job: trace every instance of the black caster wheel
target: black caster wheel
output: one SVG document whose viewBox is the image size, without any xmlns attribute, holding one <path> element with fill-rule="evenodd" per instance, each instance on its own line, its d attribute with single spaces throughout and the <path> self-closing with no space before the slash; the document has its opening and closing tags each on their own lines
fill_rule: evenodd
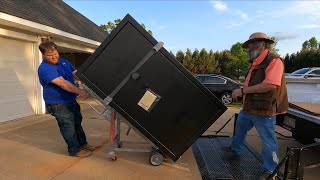
<svg viewBox="0 0 320 180">
<path fill-rule="evenodd" d="M 117 148 L 121 148 L 122 146 L 122 142 L 118 142 L 120 143 L 117 143 Z"/>
</svg>

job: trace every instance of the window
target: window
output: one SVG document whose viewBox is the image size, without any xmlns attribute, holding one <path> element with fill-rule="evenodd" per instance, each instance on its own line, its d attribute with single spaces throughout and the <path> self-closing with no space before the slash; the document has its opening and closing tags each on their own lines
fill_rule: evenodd
<svg viewBox="0 0 320 180">
<path fill-rule="evenodd" d="M 309 75 L 314 75 L 314 77 L 320 77 L 320 70 L 314 70 L 310 72 Z"/>
<path fill-rule="evenodd" d="M 225 84 L 226 82 L 226 80 L 222 78 L 218 77 L 210 76 L 205 76 L 204 81 L 203 83 L 206 84 Z"/>
<path fill-rule="evenodd" d="M 310 68 L 303 68 L 301 69 L 300 69 L 296 71 L 295 70 L 292 74 L 291 72 L 291 75 L 300 75 L 304 74 L 310 70 Z"/>
<path fill-rule="evenodd" d="M 196 76 L 196 79 L 200 82 L 202 83 L 203 81 L 203 76 Z"/>
</svg>

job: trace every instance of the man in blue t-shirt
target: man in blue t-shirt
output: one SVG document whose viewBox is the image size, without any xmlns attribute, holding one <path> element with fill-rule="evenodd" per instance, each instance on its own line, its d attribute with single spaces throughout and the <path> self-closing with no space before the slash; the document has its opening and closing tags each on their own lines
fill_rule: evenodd
<svg viewBox="0 0 320 180">
<path fill-rule="evenodd" d="M 90 156 L 95 148 L 87 143 L 85 134 L 81 125 L 82 119 L 82 115 L 80 111 L 80 107 L 76 100 L 77 95 L 78 96 L 85 99 L 89 96 L 88 92 L 76 86 L 74 79 L 77 70 L 66 60 L 59 57 L 58 49 L 57 45 L 53 42 L 46 41 L 41 43 L 38 47 L 42 54 L 43 60 L 38 69 L 39 81 L 43 88 L 43 95 L 47 111 L 56 118 L 61 133 L 68 146 L 68 151 L 70 156 L 85 157 Z"/>
</svg>

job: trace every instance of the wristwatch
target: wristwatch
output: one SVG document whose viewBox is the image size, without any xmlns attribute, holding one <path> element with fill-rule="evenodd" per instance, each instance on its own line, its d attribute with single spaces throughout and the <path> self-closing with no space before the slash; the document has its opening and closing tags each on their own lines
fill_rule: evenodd
<svg viewBox="0 0 320 180">
<path fill-rule="evenodd" d="M 244 93 L 243 88 L 240 88 L 243 96 L 244 95 L 246 94 Z"/>
</svg>

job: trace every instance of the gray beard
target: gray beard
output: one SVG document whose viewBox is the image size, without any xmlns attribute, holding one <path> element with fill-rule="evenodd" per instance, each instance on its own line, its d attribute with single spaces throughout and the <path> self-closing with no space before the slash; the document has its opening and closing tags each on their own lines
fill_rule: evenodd
<svg viewBox="0 0 320 180">
<path fill-rule="evenodd" d="M 253 60 L 257 58 L 259 55 L 259 51 L 255 51 L 257 50 L 253 51 L 250 51 L 249 54 L 249 61 L 248 59 L 249 63 L 251 63 L 252 65 Z"/>
</svg>

